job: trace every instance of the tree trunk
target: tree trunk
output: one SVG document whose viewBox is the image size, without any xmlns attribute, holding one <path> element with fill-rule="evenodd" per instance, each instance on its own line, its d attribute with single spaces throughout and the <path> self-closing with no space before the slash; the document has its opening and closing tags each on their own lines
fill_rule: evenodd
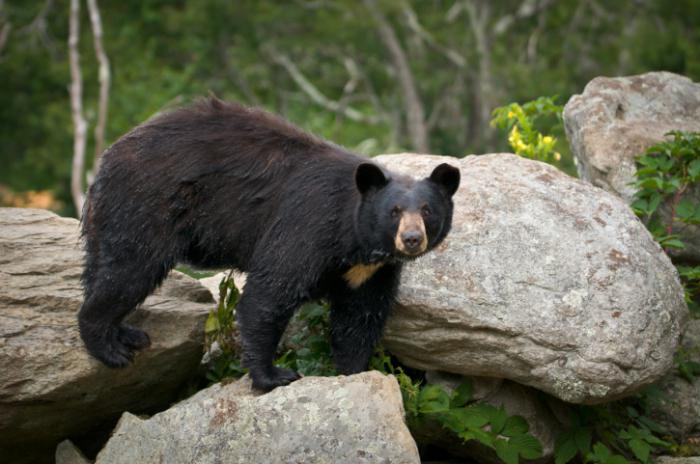
<svg viewBox="0 0 700 464">
<path fill-rule="evenodd" d="M 71 181 L 71 193 L 78 217 L 81 217 L 84 200 L 83 182 L 86 140 L 86 122 L 83 115 L 82 102 L 82 78 L 80 68 L 80 58 L 78 49 L 80 26 L 79 20 L 80 8 L 79 0 L 71 0 L 70 5 L 69 32 L 68 45 L 71 80 L 70 91 L 71 106 L 74 129 L 74 142 Z"/>
<path fill-rule="evenodd" d="M 99 65 L 99 92 L 98 119 L 95 128 L 95 148 L 92 175 L 96 175 L 99 168 L 100 157 L 104 148 L 104 138 L 107 116 L 109 98 L 110 80 L 110 74 L 109 61 L 103 47 L 102 36 L 102 26 L 99 9 L 96 0 L 87 0 L 93 35 L 95 52 Z"/>
<path fill-rule="evenodd" d="M 425 120 L 425 112 L 416 87 L 414 79 L 405 54 L 393 29 L 381 12 L 375 0 L 364 0 L 365 5 L 375 22 L 379 35 L 389 54 L 395 68 L 401 89 L 406 113 L 407 127 L 413 150 L 423 153 L 429 153 L 428 129 Z"/>
</svg>

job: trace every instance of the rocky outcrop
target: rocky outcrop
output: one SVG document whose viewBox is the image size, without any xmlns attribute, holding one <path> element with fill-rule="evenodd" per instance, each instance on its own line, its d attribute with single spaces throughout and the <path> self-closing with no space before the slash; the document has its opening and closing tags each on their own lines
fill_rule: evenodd
<svg viewBox="0 0 700 464">
<path fill-rule="evenodd" d="M 57 446 L 55 454 L 55 464 L 89 464 L 91 463 L 75 445 L 69 440 L 64 440 Z"/>
<path fill-rule="evenodd" d="M 462 184 L 455 196 L 455 216 L 451 233 L 439 248 L 405 267 L 397 302 L 384 337 L 385 346 L 405 364 L 421 369 L 436 369 L 459 374 L 504 378 L 537 388 L 569 402 L 594 404 L 625 396 L 658 379 L 671 367 L 674 353 L 688 314 L 677 274 L 671 262 L 626 204 L 615 196 L 569 176 L 548 165 L 507 154 L 494 154 L 457 159 L 427 155 L 387 155 L 376 158 L 390 169 L 409 174 L 425 173 L 442 161 L 461 167 Z"/>
<path fill-rule="evenodd" d="M 395 378 L 375 372 L 367 372 L 349 377 L 307 377 L 263 395 L 252 391 L 248 377 L 228 385 L 217 384 L 204 390 L 164 412 L 145 420 L 125 412 L 107 445 L 97 456 L 96 464 L 185 462 L 274 463 L 305 462 L 351 463 L 420 463 L 417 448 L 404 422 L 404 414 L 400 390 Z"/>
<path fill-rule="evenodd" d="M 692 382 L 679 376 L 675 368 L 658 384 L 663 394 L 653 411 L 654 417 L 679 441 L 684 441 L 688 435 L 700 433 L 700 378 L 695 378 Z M 682 354 L 686 360 L 700 363 L 700 320 L 696 319 L 690 321 L 682 338 Z"/>
<path fill-rule="evenodd" d="M 85 434 L 98 425 L 115 421 L 124 410 L 136 412 L 160 410 L 173 401 L 184 383 L 197 369 L 202 353 L 204 320 L 214 303 L 208 292 L 195 280 L 177 273 L 165 286 L 162 294 L 152 296 L 132 315 L 131 322 L 149 332 L 153 346 L 137 355 L 133 365 L 123 370 L 111 370 L 89 357 L 84 349 L 77 330 L 76 313 L 83 301 L 79 280 L 82 264 L 77 220 L 59 217 L 44 210 L 0 208 L 0 374 L 0 456 L 8 462 L 51 462 L 57 443 L 65 438 Z"/>
<path fill-rule="evenodd" d="M 684 457 L 661 456 L 656 459 L 655 463 L 660 464 L 700 464 L 700 456 Z"/>
<path fill-rule="evenodd" d="M 619 196 L 630 202 L 635 192 L 632 182 L 636 171 L 635 158 L 649 147 L 663 140 L 666 133 L 673 130 L 700 131 L 700 83 L 694 83 L 686 77 L 666 72 L 654 72 L 635 76 L 610 78 L 598 77 L 589 82 L 581 95 L 574 95 L 565 106 L 563 113 L 566 133 L 576 160 L 580 178 Z M 673 253 L 700 263 L 700 227 L 678 223 L 674 227 L 674 233 L 680 234 L 686 245 L 686 249 Z M 685 195 L 700 202 L 700 187 L 688 190 Z M 662 205 L 660 211 L 661 216 L 667 224 L 670 213 L 669 205 Z"/>
</svg>

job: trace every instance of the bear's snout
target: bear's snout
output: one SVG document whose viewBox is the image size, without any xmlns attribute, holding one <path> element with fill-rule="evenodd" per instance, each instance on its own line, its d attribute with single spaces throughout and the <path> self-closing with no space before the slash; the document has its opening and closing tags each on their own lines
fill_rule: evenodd
<svg viewBox="0 0 700 464">
<path fill-rule="evenodd" d="M 409 251 L 412 252 L 418 251 L 423 240 L 423 236 L 421 232 L 417 230 L 413 230 L 405 232 L 400 236 L 405 248 Z"/>
<path fill-rule="evenodd" d="M 417 255 L 426 251 L 427 247 L 427 240 L 424 222 L 420 212 L 404 212 L 401 217 L 396 236 L 394 241 L 396 249 L 402 253 L 411 256 Z"/>
</svg>

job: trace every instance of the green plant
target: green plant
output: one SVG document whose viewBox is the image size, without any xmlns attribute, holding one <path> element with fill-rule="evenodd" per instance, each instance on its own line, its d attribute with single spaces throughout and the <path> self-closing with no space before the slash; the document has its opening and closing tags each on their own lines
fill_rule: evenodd
<svg viewBox="0 0 700 464">
<path fill-rule="evenodd" d="M 667 432 L 658 424 L 647 416 L 653 402 L 658 400 L 659 390 L 651 387 L 643 394 L 631 399 L 598 406 L 580 406 L 571 408 L 569 416 L 569 427 L 558 436 L 555 445 L 555 464 L 564 464 L 571 461 L 577 456 L 585 463 L 616 464 L 624 464 L 635 461 L 649 464 L 652 451 L 659 448 L 668 449 L 672 444 L 658 437 Z"/>
<path fill-rule="evenodd" d="M 494 450 L 497 456 L 506 464 L 517 464 L 520 459 L 536 459 L 542 456 L 542 445 L 529 431 L 529 426 L 522 416 L 509 416 L 503 407 L 496 407 L 492 405 L 475 401 L 472 396 L 473 388 L 471 382 L 467 381 L 458 386 L 453 392 L 447 392 L 442 386 L 430 384 L 422 386 L 407 375 L 402 368 L 394 366 L 389 355 L 381 349 L 378 349 L 371 363 L 371 367 L 396 377 L 401 388 L 409 426 L 424 420 L 433 420 L 456 435 L 464 441 L 474 440 Z"/>
<path fill-rule="evenodd" d="M 237 351 L 235 339 L 235 308 L 240 298 L 240 293 L 234 282 L 231 270 L 221 281 L 219 285 L 219 301 L 216 308 L 210 312 L 205 323 L 205 350 L 210 352 L 215 341 L 219 346 L 221 353 L 210 361 L 206 376 L 210 382 L 217 382 L 230 377 L 237 378 L 248 372 L 242 367 Z"/>
<path fill-rule="evenodd" d="M 691 383 L 700 375 L 700 363 L 692 360 L 693 355 L 697 355 L 698 351 L 700 351 L 700 347 L 695 346 L 695 347 L 688 348 L 680 347 L 674 356 L 674 363 L 680 376 Z"/>
<path fill-rule="evenodd" d="M 520 156 L 550 163 L 561 161 L 561 154 L 556 149 L 557 138 L 551 135 L 544 135 L 536 129 L 536 121 L 540 119 L 554 116 L 560 121 L 563 108 L 555 103 L 556 97 L 541 97 L 535 100 L 523 104 L 515 103 L 495 108 L 493 112 L 492 126 L 508 130 L 508 141 L 514 152 Z"/>
<path fill-rule="evenodd" d="M 288 344 L 295 348 L 287 350 L 275 360 L 275 365 L 295 370 L 303 375 L 335 375 L 330 348 L 327 337 L 328 327 L 329 308 L 327 304 L 310 303 L 301 307 L 295 315 L 291 324 L 300 329 L 290 337 Z M 219 285 L 219 302 L 216 308 L 210 312 L 205 324 L 205 346 L 208 352 L 216 341 L 221 351 L 210 361 L 206 376 L 210 382 L 217 382 L 227 378 L 238 378 L 248 371 L 241 365 L 240 348 L 236 342 L 235 309 L 241 294 L 235 285 L 231 272 L 222 279 Z"/>
<path fill-rule="evenodd" d="M 337 374 L 332 359 L 330 344 L 328 340 L 329 326 L 329 305 L 325 303 L 310 303 L 305 305 L 293 316 L 299 324 L 292 323 L 300 328 L 290 339 L 288 343 L 296 349 L 289 349 L 274 363 L 278 366 L 294 370 L 303 375 L 327 376 Z"/>
<path fill-rule="evenodd" d="M 636 180 L 631 184 L 637 189 L 632 206 L 635 212 L 643 221 L 655 238 L 667 252 L 686 248 L 679 235 L 674 233 L 674 225 L 700 225 L 700 202 L 695 202 L 684 194 L 700 184 L 700 133 L 673 131 L 665 135 L 671 138 L 649 148 L 637 158 Z M 700 266 L 677 266 L 686 294 L 686 299 L 691 310 L 696 315 L 700 315 L 697 300 L 700 295 Z M 660 205 L 667 205 L 668 217 L 663 218 L 658 212 Z"/>
</svg>

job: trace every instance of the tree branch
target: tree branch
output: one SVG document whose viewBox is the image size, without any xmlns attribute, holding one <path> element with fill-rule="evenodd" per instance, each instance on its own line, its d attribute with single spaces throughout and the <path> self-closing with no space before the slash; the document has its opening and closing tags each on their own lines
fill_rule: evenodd
<svg viewBox="0 0 700 464">
<path fill-rule="evenodd" d="M 71 180 L 71 193 L 78 217 L 81 216 L 84 202 L 83 179 L 86 141 L 86 122 L 83 115 L 82 102 L 82 78 L 80 68 L 80 58 L 78 49 L 80 24 L 79 19 L 80 7 L 79 0 L 70 0 L 69 34 L 68 43 L 71 80 L 70 91 L 71 109 L 74 128 L 74 141 Z"/>
<path fill-rule="evenodd" d="M 376 124 L 382 120 L 378 117 L 365 115 L 359 111 L 351 107 L 345 107 L 338 102 L 330 99 L 324 95 L 309 81 L 292 61 L 285 55 L 269 47 L 268 51 L 271 58 L 275 63 L 283 67 L 289 74 L 292 79 L 299 87 L 313 102 L 326 109 L 341 114 L 350 120 L 372 124 Z"/>
<path fill-rule="evenodd" d="M 438 43 L 436 39 L 421 25 L 415 12 L 405 0 L 402 4 L 402 11 L 407 20 L 407 24 L 412 31 L 435 50 L 445 56 L 451 63 L 460 68 L 464 68 L 466 65 L 466 60 L 462 55 L 455 51 Z"/>
<path fill-rule="evenodd" d="M 364 0 L 364 4 L 375 22 L 379 36 L 387 49 L 394 65 L 402 92 L 406 114 L 408 133 L 412 143 L 412 148 L 418 152 L 429 153 L 428 131 L 425 122 L 425 112 L 421 101 L 405 54 L 393 29 L 381 12 L 375 0 Z"/>
<path fill-rule="evenodd" d="M 498 36 L 504 34 L 516 21 L 529 18 L 538 14 L 553 4 L 557 0 L 524 0 L 518 9 L 515 14 L 508 14 L 501 17 L 495 24 L 493 29 L 494 35 Z"/>
<path fill-rule="evenodd" d="M 110 70 L 109 61 L 103 47 L 102 36 L 102 26 L 99 9 L 96 0 L 87 0 L 93 35 L 95 52 L 99 65 L 99 92 L 98 119 L 95 128 L 95 143 L 94 162 L 92 171 L 93 177 L 98 172 L 100 159 L 104 146 L 104 138 L 107 116 L 109 98 L 110 80 Z"/>
</svg>

